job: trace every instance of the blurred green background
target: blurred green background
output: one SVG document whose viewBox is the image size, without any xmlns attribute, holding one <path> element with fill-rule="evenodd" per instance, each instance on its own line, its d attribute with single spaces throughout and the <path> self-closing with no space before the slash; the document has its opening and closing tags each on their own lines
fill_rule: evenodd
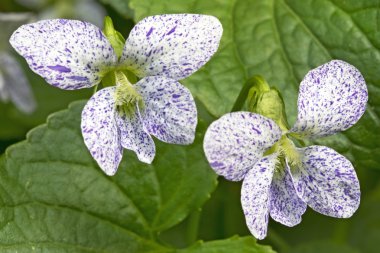
<svg viewBox="0 0 380 253">
<path fill-rule="evenodd" d="M 201 120 L 207 124 L 230 110 L 245 80 L 256 73 L 264 76 L 270 84 L 279 88 L 283 94 L 290 123 L 294 122 L 296 115 L 296 103 L 299 83 L 307 71 L 331 59 L 342 59 L 354 65 L 361 71 L 367 82 L 369 90 L 369 102 L 367 112 L 356 126 L 344 133 L 316 142 L 332 147 L 349 158 L 355 167 L 360 181 L 362 196 L 360 208 L 351 219 L 336 219 L 324 216 L 308 209 L 301 224 L 293 228 L 289 228 L 270 220 L 268 237 L 259 244 L 269 245 L 278 252 L 301 253 L 331 252 L 344 253 L 379 253 L 380 229 L 380 116 L 380 0 L 310 0 L 300 1 L 292 0 L 105 0 L 88 2 L 113 19 L 116 29 L 126 37 L 135 23 L 146 16 L 164 13 L 199 13 L 217 16 L 223 24 L 224 34 L 219 51 L 210 62 L 196 74 L 184 80 L 183 84 L 190 88 L 196 98 Z M 251 235 L 246 227 L 240 204 L 240 183 L 233 183 L 218 177 L 219 184 L 201 209 L 192 210 L 189 216 L 174 226 L 158 235 L 157 241 L 180 248 L 189 246 L 197 240 L 209 241 L 228 238 L 234 235 Z M 35 112 L 29 115 L 22 114 L 12 103 L 0 103 L 0 153 L 4 152 L 7 147 L 24 139 L 27 132 L 35 126 L 45 123 L 49 114 L 66 108 L 70 102 L 91 97 L 93 90 L 65 91 L 49 86 L 43 79 L 32 72 L 22 58 L 17 56 L 31 84 L 38 106 Z M 69 18 L 80 19 L 75 1 L 55 1 L 1 0 L 0 12 L 33 12 L 36 19 L 50 15 Z"/>
</svg>

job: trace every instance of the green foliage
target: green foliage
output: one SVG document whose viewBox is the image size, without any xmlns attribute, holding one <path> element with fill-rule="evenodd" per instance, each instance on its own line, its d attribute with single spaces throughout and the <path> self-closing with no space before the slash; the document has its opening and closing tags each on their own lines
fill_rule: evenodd
<svg viewBox="0 0 380 253">
<path fill-rule="evenodd" d="M 204 68 L 184 81 L 194 94 L 214 116 L 219 116 L 231 110 L 234 102 L 247 79 L 254 75 L 261 75 L 268 81 L 269 85 L 278 87 L 282 94 L 285 102 L 290 125 L 296 120 L 298 87 L 305 74 L 311 69 L 332 59 L 342 59 L 354 65 L 361 71 L 367 82 L 369 90 L 369 105 L 366 113 L 357 126 L 336 138 L 320 140 L 319 144 L 332 143 L 332 147 L 342 151 L 359 167 L 380 169 L 380 117 L 380 73 L 377 68 L 380 58 L 380 30 L 375 28 L 379 25 L 378 12 L 378 2 L 371 0 L 358 1 L 354 0 L 343 1 L 333 0 L 326 1 L 312 0 L 301 1 L 297 0 L 213 0 L 209 1 L 195 0 L 184 1 L 180 0 L 167 0 L 163 1 L 149 0 L 130 0 L 130 5 L 135 12 L 135 20 L 138 21 L 147 16 L 165 13 L 199 13 L 213 15 L 219 18 L 223 25 L 224 33 L 218 52 Z"/>
<path fill-rule="evenodd" d="M 115 177 L 108 177 L 98 167 L 84 145 L 80 130 L 80 117 L 84 102 L 77 102 L 67 110 L 59 112 L 49 117 L 47 124 L 36 128 L 29 133 L 27 140 L 9 148 L 0 163 L 0 215 L 1 219 L 0 240 L 0 249 L 23 252 L 28 252 L 32 249 L 53 252 L 173 252 L 170 248 L 164 247 L 154 240 L 158 234 L 183 220 L 192 211 L 201 207 L 216 185 L 216 176 L 209 167 L 203 155 L 201 147 L 202 135 L 198 133 L 194 144 L 189 146 L 180 146 L 164 144 L 157 141 L 157 155 L 152 165 L 145 165 L 137 160 L 134 153 L 127 151 Z M 212 243 L 200 244 L 191 248 L 190 252 L 214 252 L 224 241 Z M 255 244 L 253 239 L 241 239 L 245 244 Z M 236 238 L 232 240 L 231 248 L 240 239 Z"/>
</svg>

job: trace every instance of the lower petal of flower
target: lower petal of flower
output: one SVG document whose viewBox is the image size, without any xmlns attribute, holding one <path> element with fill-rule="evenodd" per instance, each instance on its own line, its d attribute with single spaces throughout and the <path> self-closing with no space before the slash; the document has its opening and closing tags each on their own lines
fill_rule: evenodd
<svg viewBox="0 0 380 253">
<path fill-rule="evenodd" d="M 358 179 L 352 164 L 346 158 L 330 148 L 322 146 L 312 146 L 298 150 L 302 157 L 302 166 L 291 168 L 291 173 L 296 191 L 301 199 L 307 203 L 310 207 L 316 211 L 329 216 L 341 218 L 348 218 L 357 210 L 360 200 L 360 188 Z"/>
<path fill-rule="evenodd" d="M 144 125 L 147 131 L 162 141 L 169 143 L 186 145 L 190 144 L 194 141 L 196 125 L 197 125 L 197 109 L 193 98 L 189 90 L 178 82 L 169 78 L 158 76 L 145 77 L 134 85 L 143 98 L 143 108 L 141 112 Z"/>
<path fill-rule="evenodd" d="M 286 168 L 276 169 L 274 174 L 270 191 L 270 214 L 273 219 L 280 223 L 290 227 L 294 226 L 300 223 L 302 218 L 301 217 L 306 210 L 307 204 L 299 198 L 295 189 L 293 183 L 289 170 L 288 166 L 285 162 L 282 166 Z"/>
<path fill-rule="evenodd" d="M 84 141 L 92 156 L 97 162 L 102 170 L 108 175 L 114 175 L 116 172 L 122 157 L 122 149 L 119 137 L 118 130 L 115 119 L 115 102 L 114 97 L 115 87 L 103 89 L 94 94 L 83 109 L 82 114 L 81 128 Z"/>
<path fill-rule="evenodd" d="M 140 161 L 150 164 L 153 160 L 155 156 L 155 145 L 153 140 L 151 136 L 145 131 L 141 118 L 138 105 L 135 103 L 135 108 L 132 113 L 126 114 L 122 110 L 122 112 L 118 111 L 116 115 L 116 121 L 120 132 L 120 136 L 121 144 L 124 148 L 134 151 Z"/>
<path fill-rule="evenodd" d="M 252 235 L 259 239 L 263 239 L 266 237 L 269 218 L 269 214 L 270 200 L 269 202 L 273 174 L 277 161 L 277 154 L 274 154 L 260 159 L 246 175 L 243 182 L 241 192 L 241 202 L 247 225 Z"/>
</svg>

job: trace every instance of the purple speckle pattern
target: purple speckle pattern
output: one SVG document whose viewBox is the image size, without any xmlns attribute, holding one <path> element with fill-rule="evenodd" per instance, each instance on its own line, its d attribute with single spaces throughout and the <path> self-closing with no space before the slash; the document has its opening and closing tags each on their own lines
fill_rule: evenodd
<svg viewBox="0 0 380 253">
<path fill-rule="evenodd" d="M 332 149 L 322 146 L 312 146 L 298 150 L 302 156 L 302 166 L 297 168 L 292 168 L 291 173 L 293 179 L 294 185 L 299 197 L 309 205 L 312 209 L 325 215 L 341 218 L 349 218 L 357 209 L 360 202 L 360 188 L 358 179 L 354 169 L 349 160 Z"/>
<path fill-rule="evenodd" d="M 296 225 L 300 223 L 303 215 L 307 208 L 307 204 L 299 198 L 296 191 L 290 174 L 288 164 L 286 168 L 282 168 L 274 172 L 272 183 L 270 190 L 270 215 L 275 221 L 279 222 L 284 225 L 291 227 Z"/>
<path fill-rule="evenodd" d="M 204 150 L 210 165 L 218 175 L 224 176 L 227 180 L 238 181 L 243 179 L 245 175 L 262 156 L 265 151 L 281 138 L 281 130 L 273 121 L 258 114 L 247 112 L 234 112 L 225 115 L 211 124 L 207 130 L 204 139 Z"/>
<path fill-rule="evenodd" d="M 168 14 L 148 17 L 139 22 L 132 30 L 126 42 L 121 60 L 122 64 L 134 70 L 139 77 L 159 75 L 178 80 L 182 79 L 192 74 L 205 64 L 217 50 L 223 32 L 222 27 L 218 19 L 214 17 L 205 15 L 185 14 Z"/>
<path fill-rule="evenodd" d="M 10 99 L 18 109 L 23 112 L 28 114 L 33 112 L 36 107 L 36 102 L 34 98 L 33 94 L 28 81 L 24 73 L 22 68 L 15 58 L 11 55 L 5 52 L 1 52 L 0 55 L 0 100 L 6 102 Z"/>
<path fill-rule="evenodd" d="M 160 140 L 169 143 L 187 145 L 185 144 L 190 144 L 194 141 L 196 125 L 197 125 L 197 112 L 194 100 L 189 90 L 178 82 L 169 78 L 157 76 L 151 76 L 141 80 L 135 85 L 136 89 L 143 98 L 145 106 L 141 111 L 143 122 L 146 130 Z"/>
<path fill-rule="evenodd" d="M 247 225 L 251 233 L 258 239 L 263 239 L 266 237 L 269 218 L 270 192 L 273 174 L 276 164 L 277 154 L 272 154 L 272 155 L 262 158 L 248 172 L 244 178 L 241 190 L 241 202 Z"/>
<path fill-rule="evenodd" d="M 134 151 L 140 161 L 150 164 L 153 160 L 155 156 L 155 145 L 153 140 L 149 134 L 144 130 L 144 128 L 138 106 L 136 105 L 135 111 L 133 115 L 122 115 L 119 113 L 116 114 L 116 121 L 119 129 L 121 144 L 124 148 Z"/>
<path fill-rule="evenodd" d="M 358 121 L 365 111 L 368 98 L 368 93 L 365 81 L 358 69 L 351 65 L 341 60 L 333 60 L 317 68 L 310 71 L 305 77 L 300 86 L 298 101 L 298 118 L 291 132 L 297 132 L 303 136 L 310 137 L 326 136 L 347 129 L 353 125 Z"/>
<path fill-rule="evenodd" d="M 122 148 L 118 132 L 119 131 L 116 123 L 115 114 L 116 116 L 114 95 L 115 87 L 108 88 L 105 88 L 95 93 L 87 103 L 82 112 L 81 128 L 84 141 L 92 156 L 97 162 L 102 170 L 108 175 L 114 175 L 116 172 L 122 157 Z"/>
<path fill-rule="evenodd" d="M 17 29 L 10 38 L 10 42 L 17 52 L 24 57 L 32 70 L 44 78 L 49 84 L 62 89 L 70 90 L 90 87 L 99 83 L 106 72 L 117 63 L 117 58 L 111 45 L 99 28 L 89 23 L 73 20 L 53 19 L 55 20 L 45 20 L 30 24 L 24 25 Z"/>
</svg>

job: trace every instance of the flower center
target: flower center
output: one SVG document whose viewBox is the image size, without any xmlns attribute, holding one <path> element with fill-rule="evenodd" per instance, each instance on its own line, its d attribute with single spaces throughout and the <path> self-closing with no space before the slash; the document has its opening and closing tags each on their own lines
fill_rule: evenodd
<svg viewBox="0 0 380 253">
<path fill-rule="evenodd" d="M 274 153 L 278 153 L 276 171 L 281 173 L 284 168 L 285 164 L 285 160 L 286 160 L 290 167 L 299 167 L 302 163 L 302 159 L 301 154 L 297 151 L 297 147 L 295 145 L 292 140 L 291 140 L 285 135 L 283 135 L 280 140 L 275 143 L 270 149 L 265 152 L 264 156 L 266 156 Z"/>
<path fill-rule="evenodd" d="M 126 75 L 121 71 L 114 71 L 116 84 L 115 99 L 115 104 L 117 108 L 118 112 L 126 115 L 130 115 L 134 113 L 138 106 L 141 108 L 143 105 L 142 97 L 136 90 L 132 83 L 128 79 Z"/>
</svg>

